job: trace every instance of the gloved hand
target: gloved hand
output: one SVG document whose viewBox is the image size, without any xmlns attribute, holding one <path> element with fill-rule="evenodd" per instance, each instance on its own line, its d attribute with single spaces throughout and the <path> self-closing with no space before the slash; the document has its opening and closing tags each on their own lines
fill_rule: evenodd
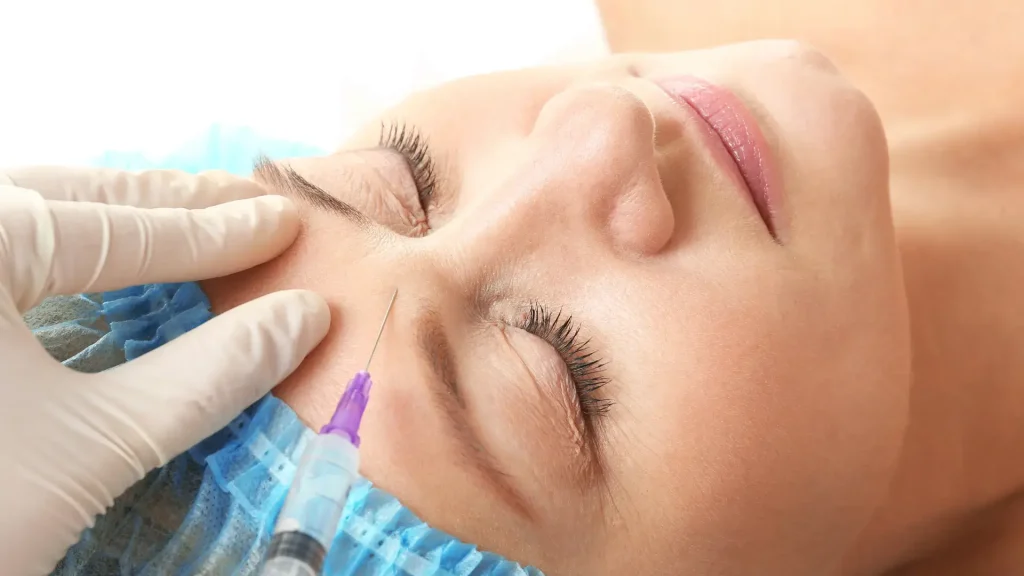
<svg viewBox="0 0 1024 576">
<path fill-rule="evenodd" d="M 196 176 L 166 170 L 131 174 L 110 170 L 38 169 L 0 175 L 0 459 L 0 571 L 4 574 L 46 574 L 115 498 L 147 473 L 219 429 L 293 371 L 326 334 L 331 319 L 324 299 L 310 292 L 296 290 L 271 294 L 232 310 L 139 359 L 99 374 L 78 374 L 53 360 L 28 329 L 20 315 L 49 295 L 103 291 L 139 284 L 203 279 L 232 273 L 268 260 L 285 250 L 298 234 L 299 221 L 293 205 L 283 197 L 266 195 L 257 184 L 219 172 Z"/>
</svg>

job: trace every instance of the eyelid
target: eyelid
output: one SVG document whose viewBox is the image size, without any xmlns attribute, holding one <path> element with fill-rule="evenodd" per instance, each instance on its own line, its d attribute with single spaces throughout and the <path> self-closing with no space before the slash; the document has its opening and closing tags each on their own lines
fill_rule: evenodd
<svg viewBox="0 0 1024 576">
<path fill-rule="evenodd" d="M 415 186 L 415 182 L 410 182 L 411 176 L 408 172 L 407 162 L 400 152 L 387 148 L 373 150 L 372 153 L 386 158 L 375 167 L 384 183 L 383 192 L 387 194 L 385 202 L 389 204 L 393 202 L 394 206 L 389 209 L 395 212 L 408 227 L 402 234 L 412 237 L 423 237 L 429 232 L 428 218 L 420 203 L 418 196 L 409 194 L 409 189 Z"/>
<path fill-rule="evenodd" d="M 487 324 L 491 345 L 505 348 L 505 366 L 511 361 L 517 365 L 508 372 L 517 383 L 504 393 L 516 402 L 503 402 L 504 411 L 515 414 L 513 430 L 532 429 L 532 433 L 523 435 L 524 446 L 531 446 L 540 453 L 527 453 L 523 455 L 529 462 L 542 461 L 550 464 L 550 469 L 544 476 L 548 478 L 569 479 L 572 486 L 593 486 L 604 474 L 602 451 L 596 435 L 592 433 L 593 426 L 585 417 L 578 404 L 575 386 L 570 379 L 563 359 L 548 342 L 506 322 L 496 321 Z"/>
<path fill-rule="evenodd" d="M 525 331 L 503 323 L 497 323 L 501 340 L 516 357 L 525 371 L 530 377 L 534 387 L 544 399 L 558 406 L 558 412 L 566 417 L 566 425 L 555 427 L 568 434 L 572 443 L 580 452 L 584 452 L 587 444 L 586 424 L 583 412 L 579 403 L 575 385 L 561 356 L 544 340 Z M 523 356 L 528 355 L 535 357 L 528 359 Z M 527 352 L 532 348 L 534 352 Z"/>
<path fill-rule="evenodd" d="M 317 159 L 315 166 L 304 166 L 305 161 L 301 159 L 297 161 L 302 170 L 319 176 L 319 180 L 327 183 L 329 196 L 342 198 L 366 217 L 367 222 L 375 224 L 403 236 L 414 237 L 423 236 L 426 231 L 425 216 L 419 208 L 419 201 L 411 190 L 413 186 L 404 158 L 397 152 L 388 149 L 365 148 L 339 152 L 331 156 L 328 167 L 323 159 Z M 343 201 L 331 200 L 337 204 Z"/>
<path fill-rule="evenodd" d="M 598 392 L 609 380 L 605 374 L 606 363 L 590 345 L 590 340 L 580 336 L 581 327 L 579 323 L 574 322 L 572 314 L 565 314 L 560 310 L 553 313 L 538 303 L 532 303 L 521 319 L 518 327 L 548 342 L 561 356 L 573 382 L 583 414 L 588 421 L 607 412 L 613 402 L 609 399 L 598 396 Z"/>
</svg>

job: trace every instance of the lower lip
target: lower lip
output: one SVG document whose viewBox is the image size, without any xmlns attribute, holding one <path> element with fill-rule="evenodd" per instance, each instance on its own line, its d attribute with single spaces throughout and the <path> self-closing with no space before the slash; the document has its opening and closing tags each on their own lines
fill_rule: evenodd
<svg viewBox="0 0 1024 576">
<path fill-rule="evenodd" d="M 658 86 L 680 104 L 693 109 L 717 135 L 734 162 L 761 216 L 773 237 L 777 238 L 773 217 L 777 206 L 778 186 L 774 185 L 767 144 L 756 122 L 739 98 L 729 91 L 698 78 L 686 76 L 659 81 Z"/>
</svg>

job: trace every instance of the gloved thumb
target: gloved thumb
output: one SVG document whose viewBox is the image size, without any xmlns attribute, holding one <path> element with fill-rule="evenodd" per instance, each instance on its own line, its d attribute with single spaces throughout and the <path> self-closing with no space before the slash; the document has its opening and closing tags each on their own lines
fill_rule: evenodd
<svg viewBox="0 0 1024 576">
<path fill-rule="evenodd" d="M 117 451 L 138 461 L 133 465 L 125 460 L 119 464 L 140 467 L 133 476 L 161 465 L 226 425 L 243 410 L 264 395 L 296 369 L 305 356 L 324 338 L 330 325 L 330 312 L 323 298 L 308 290 L 288 290 L 267 295 L 233 309 L 154 351 L 105 373 L 102 388 L 112 414 L 108 426 L 126 428 L 112 431 L 112 436 L 127 444 Z M 138 479 L 129 477 L 128 485 Z"/>
</svg>

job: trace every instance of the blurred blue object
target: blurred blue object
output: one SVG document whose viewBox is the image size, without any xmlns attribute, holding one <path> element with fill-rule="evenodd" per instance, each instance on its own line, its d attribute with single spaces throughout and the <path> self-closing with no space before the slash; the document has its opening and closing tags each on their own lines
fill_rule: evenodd
<svg viewBox="0 0 1024 576">
<path fill-rule="evenodd" d="M 214 169 L 224 170 L 237 175 L 248 176 L 251 172 L 253 161 L 258 155 L 264 155 L 272 159 L 299 157 L 322 156 L 328 152 L 316 146 L 283 140 L 262 137 L 250 128 L 214 124 L 203 134 L 185 143 L 177 150 L 162 158 L 151 158 L 137 151 L 106 151 L 89 163 L 95 166 L 131 170 L 156 169 L 175 169 L 192 173 Z"/>
</svg>

